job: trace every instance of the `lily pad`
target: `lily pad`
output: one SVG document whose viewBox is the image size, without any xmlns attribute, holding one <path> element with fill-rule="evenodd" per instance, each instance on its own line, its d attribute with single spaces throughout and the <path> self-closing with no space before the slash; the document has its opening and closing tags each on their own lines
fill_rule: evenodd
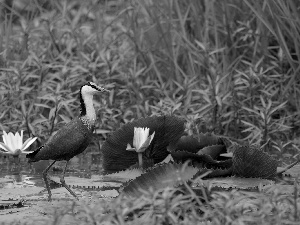
<svg viewBox="0 0 300 225">
<path fill-rule="evenodd" d="M 207 175 L 206 175 L 205 179 L 208 178 L 222 177 L 227 176 L 227 177 L 232 175 L 232 167 L 228 168 L 220 169 L 221 168 L 213 169 L 207 169 L 205 168 L 197 172 L 199 173 L 195 174 L 198 176 L 205 173 L 209 171 L 210 173 Z"/>
<path fill-rule="evenodd" d="M 199 154 L 203 154 L 211 156 L 214 160 L 215 159 L 222 153 L 225 153 L 226 151 L 226 147 L 223 145 L 210 145 L 212 146 L 208 146 L 203 148 L 196 153 Z"/>
<path fill-rule="evenodd" d="M 231 152 L 227 152 L 229 153 L 224 153 L 220 154 L 220 156 L 228 158 L 232 158 L 233 157 L 233 153 Z"/>
<path fill-rule="evenodd" d="M 185 164 L 163 164 L 165 165 L 159 166 L 148 172 L 147 172 L 134 180 L 128 183 L 128 185 L 124 187 L 122 191 L 125 195 L 134 197 L 138 197 L 144 193 L 142 192 L 152 189 L 153 191 L 157 190 L 161 188 L 178 186 L 178 185 L 191 179 L 197 173 L 198 169 L 194 167 L 188 166 Z"/>
<path fill-rule="evenodd" d="M 127 182 L 134 179 L 142 174 L 142 172 L 140 169 L 136 168 L 134 169 L 130 169 L 122 171 L 115 173 L 105 175 L 97 176 L 96 175 L 92 176 L 92 180 L 97 181 L 97 180 L 100 181 L 119 182 L 123 182 L 121 183 Z"/>
<path fill-rule="evenodd" d="M 214 159 L 209 155 L 203 154 L 197 154 L 184 151 L 175 151 L 177 152 L 172 152 L 171 154 L 175 162 L 179 163 L 183 163 L 189 160 L 194 164 L 192 165 L 196 165 L 199 167 L 204 168 L 202 167 L 213 168 L 229 168 L 232 166 L 232 162 L 231 159 L 223 161 L 218 161 Z"/>
<path fill-rule="evenodd" d="M 199 144 L 200 142 L 200 147 L 201 149 L 208 146 L 215 145 L 224 145 L 222 138 L 219 137 L 211 133 L 200 133 L 198 136 Z"/>
<path fill-rule="evenodd" d="M 102 145 L 101 151 L 103 155 L 103 168 L 106 173 L 110 173 L 119 171 L 124 170 L 128 168 L 138 162 L 138 157 L 136 152 L 131 152 L 126 150 L 127 144 L 133 145 L 134 127 L 145 127 L 150 128 L 149 134 L 156 133 L 150 145 L 143 154 L 144 157 L 148 159 L 153 159 L 154 164 L 158 163 L 165 159 L 168 154 L 167 147 L 170 143 L 175 142 L 183 135 L 184 129 L 184 120 L 180 118 L 173 116 L 154 116 L 152 117 L 142 118 L 126 124 L 111 134 Z"/>
<path fill-rule="evenodd" d="M 179 151 L 184 151 L 193 153 L 197 153 L 200 150 L 206 147 L 213 145 L 223 145 L 226 151 L 226 149 L 225 145 L 223 143 L 222 139 L 215 135 L 210 133 L 201 133 L 197 136 L 182 136 L 178 141 L 176 144 L 169 146 L 169 150 L 170 152 Z M 212 150 L 206 151 L 208 150 L 204 150 L 203 154 L 207 154 Z"/>
<path fill-rule="evenodd" d="M 274 184 L 274 181 L 265 179 L 255 178 L 249 178 L 231 177 L 228 177 L 224 178 L 215 178 L 213 179 L 194 181 L 200 185 L 202 185 L 214 187 L 218 187 L 226 189 L 232 188 L 237 189 L 255 189 L 261 186 L 272 185 Z"/>
<path fill-rule="evenodd" d="M 244 146 L 236 145 L 233 154 L 233 174 L 243 177 L 248 177 L 267 178 L 271 178 L 276 176 L 278 163 L 273 157 L 264 152 L 256 146 L 252 145 L 248 145 Z"/>
<path fill-rule="evenodd" d="M 115 182 L 104 182 L 101 180 L 91 179 L 85 178 L 81 178 L 70 176 L 69 177 L 65 177 L 65 180 L 66 184 L 73 188 L 89 188 L 91 189 L 98 188 L 100 189 L 106 187 L 117 188 L 121 186 L 121 183 Z M 60 178 L 58 177 L 51 176 L 50 179 L 58 183 L 60 183 Z"/>
<path fill-rule="evenodd" d="M 166 164 L 174 162 L 174 160 L 171 154 L 169 154 L 163 161 L 158 164 Z"/>
<path fill-rule="evenodd" d="M 197 153 L 201 148 L 201 146 L 199 142 L 195 137 L 191 136 L 182 136 L 175 145 L 173 145 L 169 146 L 169 150 L 170 152 L 179 151 L 185 151 L 193 153 Z"/>
</svg>

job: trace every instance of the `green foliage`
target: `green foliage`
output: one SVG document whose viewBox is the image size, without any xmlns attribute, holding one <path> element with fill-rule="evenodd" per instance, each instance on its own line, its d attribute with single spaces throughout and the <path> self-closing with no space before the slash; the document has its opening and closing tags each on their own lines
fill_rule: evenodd
<svg viewBox="0 0 300 225">
<path fill-rule="evenodd" d="M 167 188 L 154 191 L 145 192 L 142 196 L 135 198 L 131 198 L 120 196 L 115 199 L 110 200 L 104 199 L 96 199 L 74 202 L 67 201 L 55 203 L 50 207 L 43 210 L 39 209 L 45 212 L 39 222 L 43 221 L 43 224 L 64 224 L 68 223 L 77 224 L 161 224 L 214 224 L 218 225 L 225 224 L 273 224 L 277 225 L 285 223 L 290 224 L 299 224 L 299 212 L 297 206 L 299 207 L 299 198 L 290 193 L 286 194 L 281 192 L 279 188 L 270 187 L 266 188 L 267 195 L 263 192 L 243 192 L 234 190 L 229 192 L 219 191 L 203 190 L 194 191 L 187 185 L 179 188 Z M 32 220 L 26 223 L 22 222 L 12 224 L 28 224 L 39 221 Z M 295 193 L 299 193 L 299 187 L 295 184 L 294 189 Z"/>
<path fill-rule="evenodd" d="M 74 0 L 66 2 L 52 1 L 47 4 L 43 1 L 28 1 L 28 6 L 24 6 L 24 0 L 14 0 L 19 4 L 9 5 L 3 4 L 1 9 L 4 13 L 1 19 L 0 51 L 1 80 L 1 129 L 13 130 L 26 129 L 28 136 L 34 135 L 46 140 L 60 125 L 77 116 L 78 106 L 75 90 L 86 80 L 91 80 L 109 85 L 114 89 L 108 99 L 101 100 L 101 120 L 97 132 L 105 138 L 107 133 L 115 129 L 119 123 L 126 123 L 136 118 L 152 115 L 169 114 L 178 115 L 186 119 L 189 133 L 212 131 L 255 143 L 266 144 L 266 151 L 273 147 L 278 150 L 278 141 L 286 142 L 298 133 L 297 113 L 299 106 L 298 99 L 299 89 L 296 75 L 299 69 L 299 33 L 296 29 L 298 25 L 297 1 L 284 2 L 267 0 L 260 2 L 248 0 L 241 1 L 229 0 L 220 3 L 191 0 L 182 2 L 175 0 L 151 1 L 112 1 L 100 3 L 91 0 L 83 2 Z"/>
<path fill-rule="evenodd" d="M 137 118 L 163 114 L 179 116 L 187 121 L 187 131 L 190 136 L 209 131 L 236 139 L 262 145 L 265 151 L 272 152 L 273 148 L 281 151 L 281 156 L 288 155 L 293 147 L 299 150 L 296 138 L 299 134 L 300 86 L 298 73 L 300 68 L 299 0 L 286 1 L 274 0 L 237 0 L 215 1 L 193 0 L 182 1 L 174 0 L 83 1 L 73 0 L 68 1 L 14 0 L 0 4 L 0 129 L 14 132 L 24 128 L 26 136 L 36 136 L 43 142 L 66 122 L 78 115 L 79 103 L 77 99 L 77 92 L 80 86 L 88 80 L 103 84 L 112 90 L 108 98 L 98 98 L 96 104 L 100 119 L 95 131 L 102 140 L 123 123 L 127 123 Z M 232 205 L 224 207 L 230 197 L 224 196 L 215 201 L 224 210 L 216 211 L 212 221 L 221 224 L 230 223 L 242 213 Z M 263 200 L 259 199 L 257 204 L 264 209 L 255 213 L 261 223 L 277 224 L 271 218 L 265 215 Z M 277 199 L 268 199 L 266 204 L 277 210 Z M 277 213 L 275 219 L 292 219 Z"/>
</svg>

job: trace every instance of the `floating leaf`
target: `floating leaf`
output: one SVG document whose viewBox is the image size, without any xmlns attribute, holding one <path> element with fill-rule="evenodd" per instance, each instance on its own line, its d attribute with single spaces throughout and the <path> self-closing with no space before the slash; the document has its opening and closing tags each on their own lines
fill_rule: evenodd
<svg viewBox="0 0 300 225">
<path fill-rule="evenodd" d="M 212 145 L 224 145 L 222 139 L 215 135 L 210 133 L 200 133 L 197 137 L 195 136 L 182 136 L 175 145 L 170 146 L 169 150 L 170 152 L 177 151 L 184 151 L 188 152 L 195 153 L 199 152 L 199 150 Z M 202 152 L 206 154 L 208 152 Z"/>
<path fill-rule="evenodd" d="M 177 186 L 193 178 L 193 176 L 197 173 L 198 169 L 190 166 L 185 166 L 185 164 L 166 164 L 159 166 L 148 172 L 144 174 L 132 181 L 126 186 L 124 187 L 123 192 L 126 196 L 138 197 L 143 194 L 143 190 L 149 190 L 150 188 L 155 191 L 156 190 L 167 187 L 172 187 Z"/>
<path fill-rule="evenodd" d="M 223 145 L 227 146 L 225 147 L 228 148 L 231 146 L 232 146 L 233 142 L 234 141 L 230 140 L 232 138 L 229 137 L 223 136 L 219 138 L 222 140 Z"/>
<path fill-rule="evenodd" d="M 225 145 L 227 153 L 233 153 L 234 150 L 237 144 L 238 145 L 242 146 L 244 145 L 248 145 L 248 142 L 243 140 L 239 140 L 231 137 L 221 136 L 220 135 L 221 142 L 222 140 L 223 145 Z"/>
<path fill-rule="evenodd" d="M 232 176 L 232 167 L 228 168 L 222 169 L 209 169 L 211 172 L 205 177 L 208 178 L 222 177 L 227 176 Z"/>
<path fill-rule="evenodd" d="M 126 169 L 138 162 L 138 156 L 136 152 L 126 151 L 127 144 L 133 145 L 134 127 L 146 127 L 150 128 L 150 135 L 155 131 L 155 135 L 149 147 L 147 148 L 143 157 L 153 160 L 155 164 L 162 161 L 169 153 L 167 150 L 167 147 L 170 143 L 175 142 L 181 137 L 184 131 L 184 120 L 180 118 L 173 116 L 154 116 L 152 117 L 142 118 L 126 124 L 116 131 L 111 134 L 103 144 L 101 150 L 103 154 L 103 168 L 106 173 L 110 172 L 114 172 Z"/>
<path fill-rule="evenodd" d="M 232 162 L 231 159 L 223 161 L 218 161 L 213 159 L 211 156 L 204 154 L 199 155 L 197 154 L 184 151 L 175 151 L 177 152 L 172 152 L 171 154 L 175 162 L 179 163 L 183 163 L 189 160 L 194 164 L 198 166 L 198 167 L 217 168 L 228 168 L 232 166 Z"/>
<path fill-rule="evenodd" d="M 171 154 L 169 154 L 163 161 L 158 164 L 166 164 L 174 162 L 174 160 Z"/>
<path fill-rule="evenodd" d="M 249 178 L 231 177 L 228 177 L 224 178 L 217 178 L 205 180 L 200 180 L 198 184 L 203 185 L 209 185 L 212 187 L 219 187 L 227 189 L 231 188 L 238 189 L 252 189 L 257 188 L 261 186 L 271 185 L 274 184 L 274 181 L 265 179 L 257 178 Z"/>
<path fill-rule="evenodd" d="M 220 154 L 221 157 L 230 158 L 234 157 L 233 156 L 233 153 L 231 152 L 227 153 Z"/>
<path fill-rule="evenodd" d="M 185 151 L 193 153 L 197 153 L 201 148 L 201 146 L 197 139 L 192 136 L 182 136 L 175 145 L 171 146 L 170 146 L 169 150 L 170 152 L 177 151 Z"/>
<path fill-rule="evenodd" d="M 193 184 L 194 186 L 198 184 L 196 183 L 199 183 L 199 178 L 202 179 L 201 177 L 206 173 L 209 172 L 206 176 L 205 174 L 205 179 L 209 179 L 219 177 L 225 177 L 232 176 L 232 166 L 231 168 L 221 169 L 210 169 L 204 168 L 198 171 L 195 176 L 197 178 L 193 180 Z"/>
<path fill-rule="evenodd" d="M 216 159 L 221 153 L 225 153 L 226 151 L 226 147 L 223 145 L 210 145 L 212 146 L 208 146 L 203 148 L 196 153 L 199 154 L 205 154 L 210 156 L 214 159 Z"/>
<path fill-rule="evenodd" d="M 271 178 L 276 176 L 278 162 L 272 157 L 257 147 L 252 145 L 250 146 L 242 146 L 236 145 L 233 154 L 233 174 L 243 177 Z"/>
<path fill-rule="evenodd" d="M 138 168 L 134 168 L 136 169 L 130 169 L 123 171 L 118 171 L 120 172 L 104 175 L 99 177 L 98 180 L 107 181 L 112 181 L 127 182 L 136 178 L 142 175 L 142 171 Z"/>
<path fill-rule="evenodd" d="M 212 172 L 207 176 L 208 178 L 217 177 L 231 176 L 232 174 L 232 167 L 228 168 L 222 169 L 216 169 L 212 170 Z"/>
<path fill-rule="evenodd" d="M 209 133 L 201 133 L 198 135 L 198 139 L 200 144 L 200 149 L 201 149 L 207 146 L 216 145 L 224 145 L 223 141 L 221 140 L 223 139 L 213 134 Z"/>
<path fill-rule="evenodd" d="M 104 182 L 103 180 L 99 179 L 100 180 L 93 178 L 95 179 L 82 178 L 71 176 L 67 176 L 69 177 L 65 177 L 65 181 L 70 187 L 75 188 L 80 188 L 95 189 L 93 188 L 102 189 L 108 189 L 117 188 L 121 186 L 121 183 L 119 182 L 114 182 L 110 181 Z M 60 183 L 60 179 L 61 178 L 52 176 L 51 175 L 50 180 Z"/>
</svg>

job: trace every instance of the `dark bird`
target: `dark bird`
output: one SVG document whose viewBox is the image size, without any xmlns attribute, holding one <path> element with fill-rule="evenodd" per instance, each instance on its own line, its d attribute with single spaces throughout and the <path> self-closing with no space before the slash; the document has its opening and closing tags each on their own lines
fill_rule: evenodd
<svg viewBox="0 0 300 225">
<path fill-rule="evenodd" d="M 49 184 L 47 178 L 47 173 L 53 164 L 57 161 L 67 160 L 60 180 L 60 181 L 63 186 L 76 198 L 77 198 L 76 194 L 66 185 L 64 178 L 65 173 L 69 160 L 75 156 L 81 153 L 86 149 L 90 142 L 96 119 L 96 115 L 95 110 L 93 104 L 93 95 L 98 93 L 105 92 L 110 92 L 104 88 L 97 86 L 95 83 L 89 82 L 81 87 L 79 94 L 80 98 L 81 108 L 81 113 L 79 117 L 74 119 L 68 123 L 63 127 L 52 137 L 42 146 L 33 152 L 26 155 L 26 158 L 29 158 L 28 162 L 36 162 L 42 160 L 54 160 L 43 172 L 43 177 L 48 193 L 48 200 L 51 201 L 51 192 Z"/>
</svg>

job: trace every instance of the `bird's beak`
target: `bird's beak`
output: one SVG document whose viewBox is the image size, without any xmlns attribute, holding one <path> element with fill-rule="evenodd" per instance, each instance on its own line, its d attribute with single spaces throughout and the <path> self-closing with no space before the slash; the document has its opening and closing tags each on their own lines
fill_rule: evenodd
<svg viewBox="0 0 300 225">
<path fill-rule="evenodd" d="M 110 91 L 102 87 L 98 86 L 97 88 L 98 92 L 110 92 Z"/>
<path fill-rule="evenodd" d="M 103 88 L 102 92 L 111 92 L 108 90 Z"/>
</svg>

